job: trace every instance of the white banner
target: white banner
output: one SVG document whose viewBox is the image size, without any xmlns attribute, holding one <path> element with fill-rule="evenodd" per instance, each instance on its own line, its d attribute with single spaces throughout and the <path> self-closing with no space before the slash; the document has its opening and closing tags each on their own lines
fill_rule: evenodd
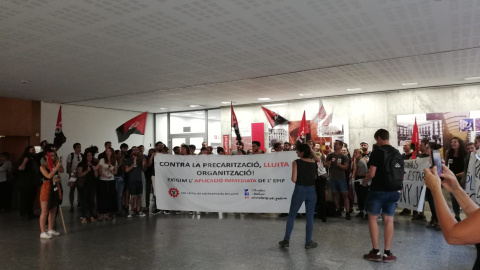
<svg viewBox="0 0 480 270">
<path fill-rule="evenodd" d="M 477 153 L 471 153 L 468 162 L 468 166 L 465 185 L 465 191 L 470 197 L 475 202 L 480 205 L 480 156 L 479 158 L 480 151 L 477 151 Z"/>
<path fill-rule="evenodd" d="M 405 160 L 405 172 L 403 184 L 403 188 L 402 193 L 398 202 L 398 206 L 410 209 L 414 209 L 422 213 L 425 200 L 425 189 L 424 180 L 425 174 L 423 170 L 430 167 L 430 158 L 426 158 L 420 158 L 412 160 Z"/>
<path fill-rule="evenodd" d="M 292 163 L 297 157 L 295 152 L 280 152 L 271 154 L 240 156 L 242 155 L 228 156 L 207 155 L 185 156 L 179 156 L 156 154 L 155 159 L 155 183 L 157 208 L 170 210 L 193 211 L 221 212 L 278 213 L 288 213 L 291 199 L 295 184 L 291 182 Z M 304 206 L 300 211 L 304 212 Z"/>
</svg>

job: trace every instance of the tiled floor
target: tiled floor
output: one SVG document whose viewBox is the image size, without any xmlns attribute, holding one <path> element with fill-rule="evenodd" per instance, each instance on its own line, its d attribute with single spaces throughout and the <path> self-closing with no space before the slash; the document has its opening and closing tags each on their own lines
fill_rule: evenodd
<svg viewBox="0 0 480 270">
<path fill-rule="evenodd" d="M 451 246 L 446 243 L 441 232 L 425 228 L 425 223 L 412 223 L 408 217 L 395 216 L 395 232 L 392 251 L 398 257 L 398 261 L 389 264 L 364 261 L 362 257 L 371 247 L 367 222 L 354 218 L 350 221 L 338 218 L 330 218 L 326 224 L 315 219 L 314 238 L 319 244 L 317 249 L 304 250 L 305 219 L 296 219 L 289 249 L 279 248 L 278 241 L 282 239 L 285 230 L 286 218 L 280 218 L 273 214 L 240 214 L 224 213 L 220 220 L 218 214 L 198 215 L 189 216 L 186 212 L 179 215 L 159 215 L 142 218 L 118 218 L 113 221 L 81 224 L 77 212 L 70 214 L 67 207 L 63 209 L 68 234 L 64 236 L 60 218 L 58 218 L 59 230 L 63 234 L 51 240 L 39 239 L 39 231 L 38 220 L 21 220 L 16 212 L 0 213 L 0 269 L 414 269 L 471 269 L 477 252 L 473 246 Z"/>
</svg>

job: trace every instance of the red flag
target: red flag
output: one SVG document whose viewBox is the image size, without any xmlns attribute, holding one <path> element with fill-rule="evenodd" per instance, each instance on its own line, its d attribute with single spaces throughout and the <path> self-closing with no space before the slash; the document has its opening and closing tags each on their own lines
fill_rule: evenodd
<svg viewBox="0 0 480 270">
<path fill-rule="evenodd" d="M 233 104 L 231 104 L 231 126 L 234 128 L 236 136 L 237 141 L 241 141 L 241 138 L 238 123 L 236 116 L 233 109 Z"/>
<path fill-rule="evenodd" d="M 412 135 L 411 144 L 415 145 L 415 149 L 412 154 L 412 159 L 415 159 L 418 152 L 419 146 L 419 133 L 416 119 L 415 117 L 415 122 L 414 124 L 413 131 Z"/>
<path fill-rule="evenodd" d="M 63 135 L 62 124 L 62 107 L 60 106 L 58 113 L 57 119 L 55 132 L 54 137 L 54 143 L 53 141 L 54 146 L 58 149 L 66 142 L 66 138 L 64 134 Z"/>
<path fill-rule="evenodd" d="M 281 124 L 288 123 L 288 120 L 284 118 L 276 113 L 262 106 L 261 108 L 262 108 L 272 128 L 276 126 Z"/>
<path fill-rule="evenodd" d="M 304 112 L 301 123 L 299 129 L 298 133 L 297 140 L 299 140 L 303 141 L 306 137 L 307 134 L 310 133 L 306 120 L 305 114 L 305 110 Z"/>
<path fill-rule="evenodd" d="M 326 111 L 323 105 L 323 103 L 320 99 L 320 107 L 319 111 L 315 116 L 312 121 L 317 123 L 324 119 L 325 119 L 326 115 Z"/>
<path fill-rule="evenodd" d="M 325 120 L 322 124 L 322 126 L 327 127 L 331 124 L 333 116 L 333 111 Z"/>
<path fill-rule="evenodd" d="M 128 139 L 131 134 L 137 134 L 144 135 L 146 122 L 147 115 L 147 111 L 129 120 L 117 128 L 116 131 L 119 143 L 124 141 Z"/>
</svg>

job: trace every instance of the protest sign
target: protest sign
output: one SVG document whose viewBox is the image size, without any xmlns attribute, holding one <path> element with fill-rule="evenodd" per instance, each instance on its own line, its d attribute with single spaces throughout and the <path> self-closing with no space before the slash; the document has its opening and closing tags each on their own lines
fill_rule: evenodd
<svg viewBox="0 0 480 270">
<path fill-rule="evenodd" d="M 425 199 L 425 189 L 424 180 L 425 174 L 423 170 L 430 167 L 430 158 L 428 157 L 426 158 L 419 158 L 411 160 L 405 160 L 405 173 L 403 183 L 403 187 L 398 206 L 410 209 L 414 209 L 422 213 Z"/>
<path fill-rule="evenodd" d="M 480 161 L 479 152 L 475 153 L 470 153 L 470 156 L 468 160 L 468 166 L 465 184 L 465 191 L 473 201 L 480 205 Z"/>
</svg>

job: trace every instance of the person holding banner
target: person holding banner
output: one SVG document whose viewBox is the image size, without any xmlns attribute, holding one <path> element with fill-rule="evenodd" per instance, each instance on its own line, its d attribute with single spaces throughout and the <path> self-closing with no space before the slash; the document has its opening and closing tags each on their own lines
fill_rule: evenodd
<svg viewBox="0 0 480 270">
<path fill-rule="evenodd" d="M 313 227 L 315 206 L 317 198 L 315 184 L 317 177 L 317 165 L 315 161 L 310 158 L 312 153 L 310 145 L 304 144 L 298 144 L 296 149 L 297 155 L 300 158 L 292 162 L 292 182 L 295 183 L 295 188 L 292 196 L 290 208 L 287 221 L 285 235 L 283 240 L 278 243 L 282 247 L 289 247 L 290 236 L 294 226 L 294 221 L 301 206 L 305 201 L 306 219 L 306 236 L 305 249 L 317 248 L 317 243 L 312 240 Z"/>
<path fill-rule="evenodd" d="M 41 233 L 40 236 L 41 239 L 50 239 L 54 236 L 60 235 L 61 234 L 53 229 L 57 208 L 61 204 L 62 190 L 59 183 L 60 179 L 58 173 L 63 171 L 62 163 L 56 155 L 55 150 L 56 150 L 53 144 L 49 144 L 44 147 L 45 155 L 41 162 L 40 171 L 43 177 L 43 183 L 41 188 L 40 197 L 41 212 L 39 221 Z M 45 228 L 45 225 L 48 219 L 48 232 Z"/>
<path fill-rule="evenodd" d="M 447 243 L 454 245 L 466 245 L 475 244 L 477 251 L 477 255 L 476 260 L 472 269 L 480 269 L 480 241 L 480 232 L 478 224 L 480 224 L 480 211 L 479 207 L 467 194 L 460 185 L 455 174 L 443 164 L 443 174 L 438 175 L 436 167 L 430 169 L 424 169 L 425 175 L 425 183 L 431 191 L 434 198 L 435 205 L 438 218 L 444 236 Z M 468 217 L 462 221 L 458 221 L 451 213 L 442 192 L 442 186 L 450 192 L 456 199 L 460 206 Z M 441 176 L 444 180 L 440 180 Z"/>
</svg>

